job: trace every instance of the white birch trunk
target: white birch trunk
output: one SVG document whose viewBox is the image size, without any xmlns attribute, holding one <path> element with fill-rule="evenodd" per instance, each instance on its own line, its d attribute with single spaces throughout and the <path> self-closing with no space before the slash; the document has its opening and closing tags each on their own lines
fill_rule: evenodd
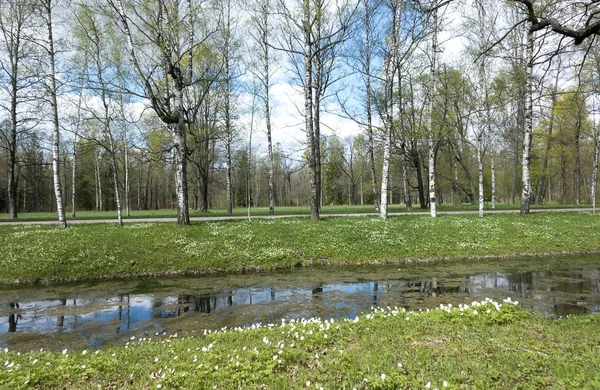
<svg viewBox="0 0 600 390">
<path fill-rule="evenodd" d="M 67 225 L 64 209 L 63 195 L 60 180 L 60 130 L 58 113 L 56 80 L 55 67 L 55 53 L 53 37 L 52 16 L 52 5 L 51 0 L 45 0 L 44 4 L 47 21 L 48 43 L 49 67 L 48 84 L 53 126 L 52 153 L 52 162 L 54 189 L 55 196 L 57 204 L 57 210 L 59 226 L 66 229 Z"/>
<path fill-rule="evenodd" d="M 597 189 L 598 169 L 600 154 L 600 131 L 595 127 L 595 137 L 594 158 L 592 175 L 591 190 L 591 201 L 594 215 L 596 211 L 596 195 Z"/>
<path fill-rule="evenodd" d="M 75 183 L 76 181 L 77 161 L 77 149 L 78 135 L 76 131 L 75 138 L 73 144 L 73 151 L 72 174 L 72 196 L 71 200 L 72 206 L 72 217 L 76 219 L 76 187 Z"/>
<path fill-rule="evenodd" d="M 125 184 L 124 188 L 125 194 L 125 201 L 126 213 L 127 217 L 130 217 L 130 185 L 129 162 L 128 144 L 127 139 L 127 132 L 125 132 L 125 138 L 124 149 L 125 147 L 124 156 L 124 176 Z"/>
<path fill-rule="evenodd" d="M 481 133 L 478 138 L 477 147 L 478 175 L 479 189 L 478 187 L 479 193 L 479 216 L 482 217 L 484 216 L 484 184 L 483 179 L 484 175 L 483 154 L 483 142 L 481 138 Z"/>
<path fill-rule="evenodd" d="M 435 143 L 433 126 L 434 122 L 433 120 L 434 102 L 436 91 L 437 54 L 437 49 L 438 19 L 437 8 L 433 12 L 433 33 L 432 42 L 430 84 L 429 98 L 428 137 L 428 159 L 429 181 L 430 216 L 435 218 L 437 216 L 436 201 L 435 148 Z M 434 6 L 437 4 L 434 1 Z"/>
<path fill-rule="evenodd" d="M 121 199 L 120 195 L 118 175 L 118 170 L 116 159 L 116 155 L 114 141 L 109 126 L 110 126 L 108 117 L 106 120 L 106 127 L 109 137 L 109 143 L 111 151 L 111 162 L 113 174 L 113 178 L 115 195 L 115 200 L 117 208 L 117 212 L 118 222 L 121 228 L 123 227 Z"/>
<path fill-rule="evenodd" d="M 313 61 L 311 27 L 311 0 L 304 0 L 303 5 L 303 11 L 304 57 L 305 76 L 304 83 L 304 97 L 305 127 L 307 139 L 310 196 L 311 214 L 311 220 L 315 221 L 319 220 L 319 194 L 316 175 L 315 150 L 315 142 L 319 142 L 319 140 L 315 140 L 314 136 L 313 121 L 313 105 L 312 90 L 313 86 L 312 75 L 312 65 Z"/>
<path fill-rule="evenodd" d="M 366 102 L 367 124 L 367 132 L 369 144 L 368 147 L 370 171 L 371 171 L 371 188 L 373 200 L 373 204 L 376 212 L 380 211 L 377 189 L 377 181 L 374 156 L 374 149 L 375 149 L 373 132 L 372 117 L 372 102 L 371 79 L 371 38 L 370 20 L 371 12 L 369 5 L 370 0 L 364 0 L 365 14 L 365 72 Z"/>
<path fill-rule="evenodd" d="M 533 107 L 532 103 L 533 83 L 533 61 L 534 39 L 534 33 L 528 31 L 527 40 L 527 53 L 528 57 L 526 90 L 524 138 L 522 156 L 522 190 L 520 215 L 529 214 L 530 210 L 531 188 L 530 169 L 531 153 L 531 149 L 533 133 Z"/>
<path fill-rule="evenodd" d="M 496 184 L 495 163 L 495 158 L 493 153 L 492 151 L 491 158 L 491 176 L 492 194 L 491 207 L 492 209 L 496 209 L 497 196 L 496 189 Z"/>
<path fill-rule="evenodd" d="M 275 190 L 274 167 L 274 161 L 272 141 L 272 131 L 270 109 L 270 74 L 269 63 L 270 59 L 269 44 L 269 23 L 270 1 L 266 0 L 260 4 L 260 13 L 259 30 L 261 33 L 260 40 L 260 46 L 263 52 L 262 53 L 263 68 L 262 73 L 264 93 L 265 116 L 267 139 L 268 163 L 268 186 L 269 208 L 269 214 L 274 214 L 276 202 Z"/>
<path fill-rule="evenodd" d="M 226 165 L 226 180 L 227 202 L 227 214 L 232 216 L 233 208 L 232 157 L 232 153 L 231 149 L 233 140 L 233 131 L 231 121 L 231 54 L 231 11 L 230 3 L 227 2 L 224 18 L 225 26 L 223 26 L 224 42 L 223 52 L 225 83 L 224 110 L 225 117 Z"/>
<path fill-rule="evenodd" d="M 393 5 L 392 30 L 390 40 L 390 46 L 388 55 L 385 66 L 386 77 L 385 82 L 385 106 L 384 129 L 383 157 L 382 178 L 380 196 L 381 194 L 380 212 L 379 214 L 382 219 L 386 219 L 388 214 L 388 199 L 389 183 L 390 179 L 389 174 L 391 150 L 391 142 L 393 122 L 393 86 L 396 67 L 398 44 L 398 35 L 401 10 L 401 2 Z"/>
</svg>

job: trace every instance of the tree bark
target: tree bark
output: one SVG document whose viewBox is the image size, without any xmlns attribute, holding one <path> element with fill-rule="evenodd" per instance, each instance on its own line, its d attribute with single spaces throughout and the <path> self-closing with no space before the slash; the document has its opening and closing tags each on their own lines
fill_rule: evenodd
<svg viewBox="0 0 600 390">
<path fill-rule="evenodd" d="M 311 204 L 311 220 L 318 221 L 320 216 L 319 199 L 319 193 L 316 164 L 316 150 L 315 143 L 320 141 L 315 139 L 313 124 L 313 99 L 312 92 L 313 88 L 312 73 L 313 64 L 311 20 L 311 0 L 304 0 L 303 4 L 303 8 L 304 62 L 305 71 L 304 88 L 304 103 L 305 129 L 307 137 L 308 164 L 309 176 L 310 206 Z"/>
<path fill-rule="evenodd" d="M 596 195 L 597 189 L 598 169 L 600 154 L 600 131 L 595 126 L 594 132 L 595 130 L 594 139 L 594 155 L 592 175 L 591 190 L 591 201 L 594 215 L 596 211 Z"/>
<path fill-rule="evenodd" d="M 52 151 L 52 162 L 54 190 L 57 206 L 58 221 L 61 228 L 67 228 L 67 223 L 64 210 L 63 195 L 60 180 L 60 129 L 58 113 L 56 80 L 55 65 L 55 53 L 53 36 L 52 17 L 52 0 L 45 0 L 43 4 L 45 9 L 48 37 L 48 46 L 47 50 L 49 58 L 49 71 L 48 78 L 49 83 L 48 88 L 53 126 Z"/>
<path fill-rule="evenodd" d="M 492 199 L 491 209 L 496 209 L 497 196 L 496 189 L 496 183 L 495 162 L 495 158 L 493 153 L 492 151 L 491 158 L 491 169 Z"/>
<path fill-rule="evenodd" d="M 398 44 L 399 28 L 401 13 L 401 2 L 391 2 L 392 20 L 392 28 L 388 52 L 385 64 L 385 107 L 384 128 L 383 159 L 381 190 L 380 218 L 386 219 L 388 212 L 388 201 L 390 160 L 391 152 L 391 142 L 393 127 L 393 107 L 394 103 L 393 96 L 393 86 L 396 72 Z"/>
<path fill-rule="evenodd" d="M 374 150 L 375 149 L 373 132 L 371 79 L 371 30 L 370 21 L 371 11 L 369 7 L 369 0 L 364 0 L 365 14 L 365 70 L 366 104 L 368 145 L 368 152 L 369 164 L 371 175 L 371 185 L 373 204 L 376 212 L 380 212 L 379 201 L 379 197 L 377 191 L 377 181 L 375 165 Z"/>
<path fill-rule="evenodd" d="M 529 214 L 530 210 L 531 188 L 530 170 L 531 154 L 531 149 L 533 133 L 533 106 L 532 102 L 533 84 L 533 63 L 534 41 L 534 33 L 530 31 L 527 36 L 527 48 L 528 60 L 527 71 L 526 94 L 525 120 L 524 137 L 522 159 L 522 191 L 520 213 L 522 215 Z"/>
<path fill-rule="evenodd" d="M 433 117 L 434 107 L 434 100 L 436 92 L 437 50 L 438 18 L 437 7 L 433 12 L 433 34 L 432 41 L 431 66 L 429 96 L 429 116 L 428 120 L 429 124 L 428 129 L 428 161 L 429 187 L 430 215 L 435 218 L 437 216 L 436 201 L 436 186 L 435 163 L 435 144 L 433 127 L 434 125 Z"/>
<path fill-rule="evenodd" d="M 560 56 L 558 62 L 558 66 L 553 90 L 551 100 L 551 108 L 545 147 L 544 154 L 542 158 L 541 171 L 540 177 L 536 191 L 535 198 L 535 204 L 540 205 L 544 202 L 546 187 L 547 169 L 550 151 L 552 143 L 553 127 L 554 125 L 555 111 L 554 107 L 557 101 L 558 85 L 560 75 L 561 65 Z"/>
</svg>

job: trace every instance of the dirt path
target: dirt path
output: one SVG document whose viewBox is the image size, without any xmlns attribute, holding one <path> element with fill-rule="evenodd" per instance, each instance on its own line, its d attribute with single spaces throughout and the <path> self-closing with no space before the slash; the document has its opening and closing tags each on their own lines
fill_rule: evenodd
<svg viewBox="0 0 600 390">
<path fill-rule="evenodd" d="M 178 220 L 174 217 L 166 217 L 161 218 L 127 218 L 123 219 L 124 224 L 137 223 L 145 223 L 168 222 L 173 223 Z M 212 217 L 190 217 L 191 222 L 217 221 L 236 220 L 244 220 L 249 218 L 246 216 L 216 216 Z M 559 208 L 555 209 L 532 209 L 530 213 L 549 212 L 592 212 L 593 208 Z M 116 219 L 69 219 L 67 224 L 117 223 Z M 50 225 L 57 224 L 57 221 L 15 221 L 13 222 L 0 222 L 0 226 L 15 225 Z M 252 216 L 252 219 L 268 219 L 291 218 L 308 218 L 309 214 L 293 214 L 289 215 L 274 215 Z M 322 214 L 321 217 L 349 217 L 372 216 L 377 216 L 379 213 L 354 213 L 352 214 Z M 470 210 L 466 211 L 438 211 L 438 215 L 463 215 L 478 214 L 478 210 Z M 429 215 L 429 211 L 416 211 L 412 212 L 404 212 L 388 213 L 389 216 L 421 215 L 425 216 Z M 484 214 L 496 214 L 519 213 L 518 209 L 514 210 L 486 210 Z"/>
</svg>

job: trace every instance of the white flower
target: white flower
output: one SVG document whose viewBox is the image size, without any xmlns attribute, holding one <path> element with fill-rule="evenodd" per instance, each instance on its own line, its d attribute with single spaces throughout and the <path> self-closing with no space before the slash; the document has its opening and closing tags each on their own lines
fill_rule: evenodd
<svg viewBox="0 0 600 390">
<path fill-rule="evenodd" d="M 448 386 L 448 382 L 447 381 L 443 381 L 443 387 L 447 387 Z"/>
<path fill-rule="evenodd" d="M 383 373 L 382 372 L 381 377 L 382 381 L 384 381 L 386 377 L 387 376 Z"/>
<path fill-rule="evenodd" d="M 400 369 L 401 368 L 403 367 L 402 363 L 398 363 L 397 365 Z"/>
<path fill-rule="evenodd" d="M 157 361 L 159 360 L 157 356 L 154 360 L 154 362 L 159 362 Z"/>
<path fill-rule="evenodd" d="M 63 355 L 67 353 L 68 350 L 67 349 L 63 349 L 62 353 Z"/>
<path fill-rule="evenodd" d="M 86 367 L 85 363 L 84 365 L 81 365 L 82 370 L 83 369 L 87 368 Z"/>
<path fill-rule="evenodd" d="M 425 386 L 428 390 L 431 386 L 431 382 L 427 382 L 427 384 Z"/>
<path fill-rule="evenodd" d="M 311 383 L 310 381 L 307 381 L 306 384 L 307 387 L 309 387 Z"/>
<path fill-rule="evenodd" d="M 214 369 L 216 370 L 214 371 L 217 371 L 219 367 L 218 366 L 217 364 Z"/>
<path fill-rule="evenodd" d="M 82 353 L 84 356 L 87 352 L 87 350 L 83 350 Z"/>
</svg>

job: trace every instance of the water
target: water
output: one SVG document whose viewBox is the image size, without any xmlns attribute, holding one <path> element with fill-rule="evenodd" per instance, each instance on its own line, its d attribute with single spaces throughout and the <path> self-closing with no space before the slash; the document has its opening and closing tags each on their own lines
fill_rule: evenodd
<svg viewBox="0 0 600 390">
<path fill-rule="evenodd" d="M 434 308 L 442 303 L 467 303 L 487 297 L 499 300 L 508 297 L 520 301 L 521 305 L 549 316 L 577 315 L 598 312 L 600 308 L 600 256 L 587 256 L 476 262 L 345 268 L 305 269 L 276 273 L 188 278 L 173 278 L 102 282 L 45 287 L 5 287 L 0 290 L 0 346 L 18 350 L 74 348 L 97 348 L 126 341 L 133 336 L 149 337 L 162 333 L 198 334 L 208 329 L 274 322 L 284 318 L 352 318 L 360 313 L 369 312 L 372 306 L 394 306 L 416 309 Z"/>
</svg>

